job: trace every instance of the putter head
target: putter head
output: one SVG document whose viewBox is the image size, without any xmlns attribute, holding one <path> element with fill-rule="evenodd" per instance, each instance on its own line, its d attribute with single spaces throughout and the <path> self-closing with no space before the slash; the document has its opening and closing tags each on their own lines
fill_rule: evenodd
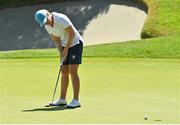
<svg viewBox="0 0 180 125">
<path fill-rule="evenodd" d="M 44 106 L 45 107 L 50 107 L 57 106 L 52 103 L 50 103 Z"/>
<path fill-rule="evenodd" d="M 60 106 L 64 107 L 68 104 L 65 104 L 55 105 L 52 103 L 48 103 L 50 104 L 43 106 L 46 107 L 56 107 Z"/>
</svg>

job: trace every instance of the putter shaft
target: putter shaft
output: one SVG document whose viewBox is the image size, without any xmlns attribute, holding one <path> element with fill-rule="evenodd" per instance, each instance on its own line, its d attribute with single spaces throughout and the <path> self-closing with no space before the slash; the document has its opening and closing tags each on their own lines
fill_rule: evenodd
<svg viewBox="0 0 180 125">
<path fill-rule="evenodd" d="M 62 58 L 60 65 L 58 76 L 56 82 L 53 94 L 52 103 L 54 102 L 54 98 L 56 93 L 57 87 L 59 80 L 60 75 L 62 68 L 63 63 L 63 59 Z"/>
</svg>

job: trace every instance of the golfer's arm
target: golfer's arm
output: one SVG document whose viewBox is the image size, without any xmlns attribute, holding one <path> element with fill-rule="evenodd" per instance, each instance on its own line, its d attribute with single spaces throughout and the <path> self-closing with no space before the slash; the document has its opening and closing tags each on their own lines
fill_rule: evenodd
<svg viewBox="0 0 180 125">
<path fill-rule="evenodd" d="M 67 43 L 66 48 L 70 48 L 70 47 L 72 44 L 75 34 L 74 30 L 73 30 L 72 26 L 70 26 L 66 28 L 65 31 L 66 31 L 68 35 L 68 39 Z"/>
<path fill-rule="evenodd" d="M 60 38 L 55 36 L 52 34 L 50 36 L 52 40 L 55 44 L 56 48 L 58 48 L 60 56 L 61 57 L 63 49 L 62 48 L 61 42 Z"/>
</svg>

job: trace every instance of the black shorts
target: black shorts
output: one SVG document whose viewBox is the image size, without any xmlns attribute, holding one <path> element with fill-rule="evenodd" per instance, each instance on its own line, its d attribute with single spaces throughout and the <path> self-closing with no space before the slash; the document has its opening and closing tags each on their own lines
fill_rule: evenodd
<svg viewBox="0 0 180 125">
<path fill-rule="evenodd" d="M 62 63 L 64 64 L 62 65 L 76 64 L 81 64 L 82 63 L 82 59 L 83 45 L 82 41 L 80 41 L 79 44 L 78 44 L 74 46 L 69 48 L 67 58 L 66 56 L 66 61 Z M 63 48 L 64 50 L 64 47 Z"/>
</svg>

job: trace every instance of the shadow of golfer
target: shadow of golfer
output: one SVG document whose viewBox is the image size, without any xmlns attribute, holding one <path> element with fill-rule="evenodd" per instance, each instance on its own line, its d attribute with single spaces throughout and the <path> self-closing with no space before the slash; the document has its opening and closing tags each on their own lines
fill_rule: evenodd
<svg viewBox="0 0 180 125">
<path fill-rule="evenodd" d="M 22 112 L 30 112 L 43 111 L 58 111 L 69 110 L 73 110 L 69 108 L 67 108 L 64 106 L 57 106 L 55 107 L 48 107 L 40 108 L 36 108 L 28 110 L 22 110 Z"/>
</svg>

